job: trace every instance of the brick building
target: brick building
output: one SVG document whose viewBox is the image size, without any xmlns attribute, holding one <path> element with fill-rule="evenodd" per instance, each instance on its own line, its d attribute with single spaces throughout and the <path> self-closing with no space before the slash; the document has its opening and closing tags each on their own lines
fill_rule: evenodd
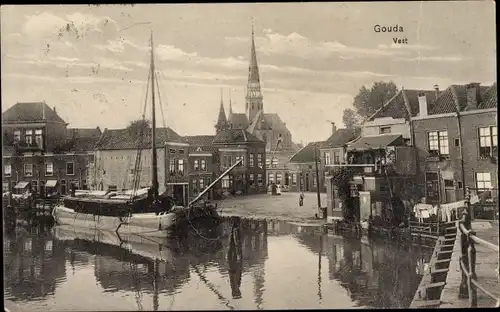
<svg viewBox="0 0 500 312">
<path fill-rule="evenodd" d="M 265 142 L 259 139 L 245 130 L 241 129 L 224 129 L 217 132 L 212 143 L 218 150 L 219 172 L 223 172 L 239 160 L 243 158 L 243 163 L 235 168 L 226 176 L 222 179 L 220 187 L 216 191 L 222 193 L 218 195 L 226 196 L 230 194 L 235 195 L 266 193 L 266 168 L 264 163 L 266 155 Z"/>
<path fill-rule="evenodd" d="M 288 165 L 291 177 L 290 187 L 290 191 L 295 192 L 301 192 L 299 191 L 310 192 L 317 191 L 317 186 L 315 156 L 318 161 L 318 167 L 320 188 L 320 192 L 324 192 L 326 191 L 324 179 L 324 169 L 320 157 L 320 149 L 324 142 L 323 140 L 319 142 L 314 142 L 310 143 L 298 151 L 290 159 Z"/>
<path fill-rule="evenodd" d="M 110 130 L 106 128 L 96 146 L 95 183 L 98 189 L 132 189 L 135 172 L 135 165 L 140 145 L 141 147 L 140 183 L 139 187 L 150 187 L 152 180 L 152 158 L 151 129 L 148 129 L 141 142 L 137 135 L 128 129 L 122 129 Z M 178 203 L 186 204 L 189 196 L 188 181 L 188 161 L 189 145 L 185 139 L 169 128 L 156 128 L 157 161 L 158 179 L 160 193 L 166 192 L 174 197 Z"/>
<path fill-rule="evenodd" d="M 218 148 L 213 145 L 214 135 L 198 135 L 196 136 L 186 136 L 185 138 L 189 144 L 188 165 L 188 170 L 190 190 L 189 193 L 190 200 L 195 198 L 198 194 L 211 184 L 218 176 L 220 172 L 219 167 L 219 155 Z M 215 189 L 211 189 L 204 198 L 208 199 L 214 199 Z"/>
<path fill-rule="evenodd" d="M 427 202 L 432 203 L 440 202 L 442 203 L 453 202 L 464 198 L 465 187 L 477 188 L 481 189 L 498 188 L 497 109 L 497 85 L 487 86 L 482 86 L 478 83 L 472 83 L 465 85 L 453 85 L 441 92 L 434 102 L 423 94 L 419 98 L 419 113 L 412 120 L 419 163 L 419 184 L 421 191 Z"/>
<path fill-rule="evenodd" d="M 68 124 L 57 114 L 55 107 L 51 108 L 44 102 L 32 102 L 28 103 L 17 103 L 2 114 L 2 122 L 3 140 L 2 144 L 3 154 L 3 167 L 2 177 L 3 191 L 12 190 L 14 186 L 21 182 L 29 183 L 34 192 L 44 194 L 47 188 L 65 195 L 68 191 L 70 184 L 74 184 L 77 188 L 84 189 L 90 186 L 88 167 L 92 166 L 94 155 L 93 146 L 101 134 L 100 129 L 67 129 Z"/>
</svg>

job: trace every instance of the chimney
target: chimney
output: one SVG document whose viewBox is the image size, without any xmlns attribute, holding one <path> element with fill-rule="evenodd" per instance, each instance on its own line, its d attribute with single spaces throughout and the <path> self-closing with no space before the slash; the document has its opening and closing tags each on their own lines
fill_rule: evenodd
<svg viewBox="0 0 500 312">
<path fill-rule="evenodd" d="M 419 111 L 419 116 L 422 117 L 427 116 L 428 114 L 427 98 L 425 94 L 426 93 L 420 92 L 422 93 L 418 93 Z"/>
<path fill-rule="evenodd" d="M 336 128 L 335 122 L 331 122 L 332 128 L 332 134 L 334 134 L 337 130 L 337 126 Z"/>
<path fill-rule="evenodd" d="M 56 114 L 57 113 L 56 108 L 54 105 L 53 110 Z"/>
<path fill-rule="evenodd" d="M 439 96 L 439 85 L 437 84 L 434 85 L 435 94 L 436 100 Z"/>
<path fill-rule="evenodd" d="M 467 104 L 467 108 L 477 108 L 478 103 L 480 100 L 480 83 L 470 83 L 466 85 Z"/>
<path fill-rule="evenodd" d="M 42 103 L 42 120 L 45 120 L 45 103 Z"/>
</svg>

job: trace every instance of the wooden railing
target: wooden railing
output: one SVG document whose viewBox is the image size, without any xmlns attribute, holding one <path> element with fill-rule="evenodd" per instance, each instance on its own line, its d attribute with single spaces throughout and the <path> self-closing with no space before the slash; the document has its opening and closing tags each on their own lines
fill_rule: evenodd
<svg viewBox="0 0 500 312">
<path fill-rule="evenodd" d="M 473 308 L 477 307 L 477 289 L 479 289 L 492 299 L 496 300 L 496 307 L 500 307 L 500 298 L 488 291 L 484 286 L 479 283 L 476 273 L 476 250 L 475 245 L 478 244 L 494 251 L 499 252 L 499 246 L 477 237 L 471 227 L 471 218 L 467 211 L 463 211 L 462 219 L 457 222 L 458 232 L 459 230 L 461 235 L 460 240 L 461 246 L 460 265 L 462 276 L 459 294 L 459 298 L 462 299 L 469 298 L 469 307 Z M 496 271 L 498 277 L 498 266 Z"/>
<path fill-rule="evenodd" d="M 427 223 L 411 221 L 409 223 L 410 233 L 413 235 L 430 238 L 438 239 L 440 232 L 439 226 L 440 227 L 439 223 Z"/>
</svg>

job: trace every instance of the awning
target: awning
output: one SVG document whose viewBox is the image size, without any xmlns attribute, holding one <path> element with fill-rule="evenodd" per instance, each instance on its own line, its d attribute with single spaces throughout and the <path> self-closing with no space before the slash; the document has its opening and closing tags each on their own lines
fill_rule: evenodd
<svg viewBox="0 0 500 312">
<path fill-rule="evenodd" d="M 21 181 L 20 182 L 19 181 L 15 187 L 17 189 L 25 189 L 29 184 L 29 182 Z"/>
<path fill-rule="evenodd" d="M 399 145 L 403 143 L 402 135 L 386 135 L 372 136 L 362 137 L 352 143 L 348 145 L 347 150 L 350 151 L 361 151 L 373 149 L 384 149 L 389 146 Z"/>
<path fill-rule="evenodd" d="M 58 183 L 58 181 L 56 180 L 47 180 L 45 186 L 46 187 L 56 187 Z"/>
</svg>

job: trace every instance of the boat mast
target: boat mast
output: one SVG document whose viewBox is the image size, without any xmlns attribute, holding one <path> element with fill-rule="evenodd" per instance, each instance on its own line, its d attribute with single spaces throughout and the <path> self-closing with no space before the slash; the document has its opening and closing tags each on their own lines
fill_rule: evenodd
<svg viewBox="0 0 500 312">
<path fill-rule="evenodd" d="M 156 138 L 156 129 L 155 106 L 155 77 L 154 54 L 153 31 L 151 31 L 151 68 L 150 66 L 152 83 L 151 82 L 152 100 L 152 185 L 153 197 L 156 198 L 158 197 L 158 186 L 157 165 L 157 161 Z"/>
</svg>

